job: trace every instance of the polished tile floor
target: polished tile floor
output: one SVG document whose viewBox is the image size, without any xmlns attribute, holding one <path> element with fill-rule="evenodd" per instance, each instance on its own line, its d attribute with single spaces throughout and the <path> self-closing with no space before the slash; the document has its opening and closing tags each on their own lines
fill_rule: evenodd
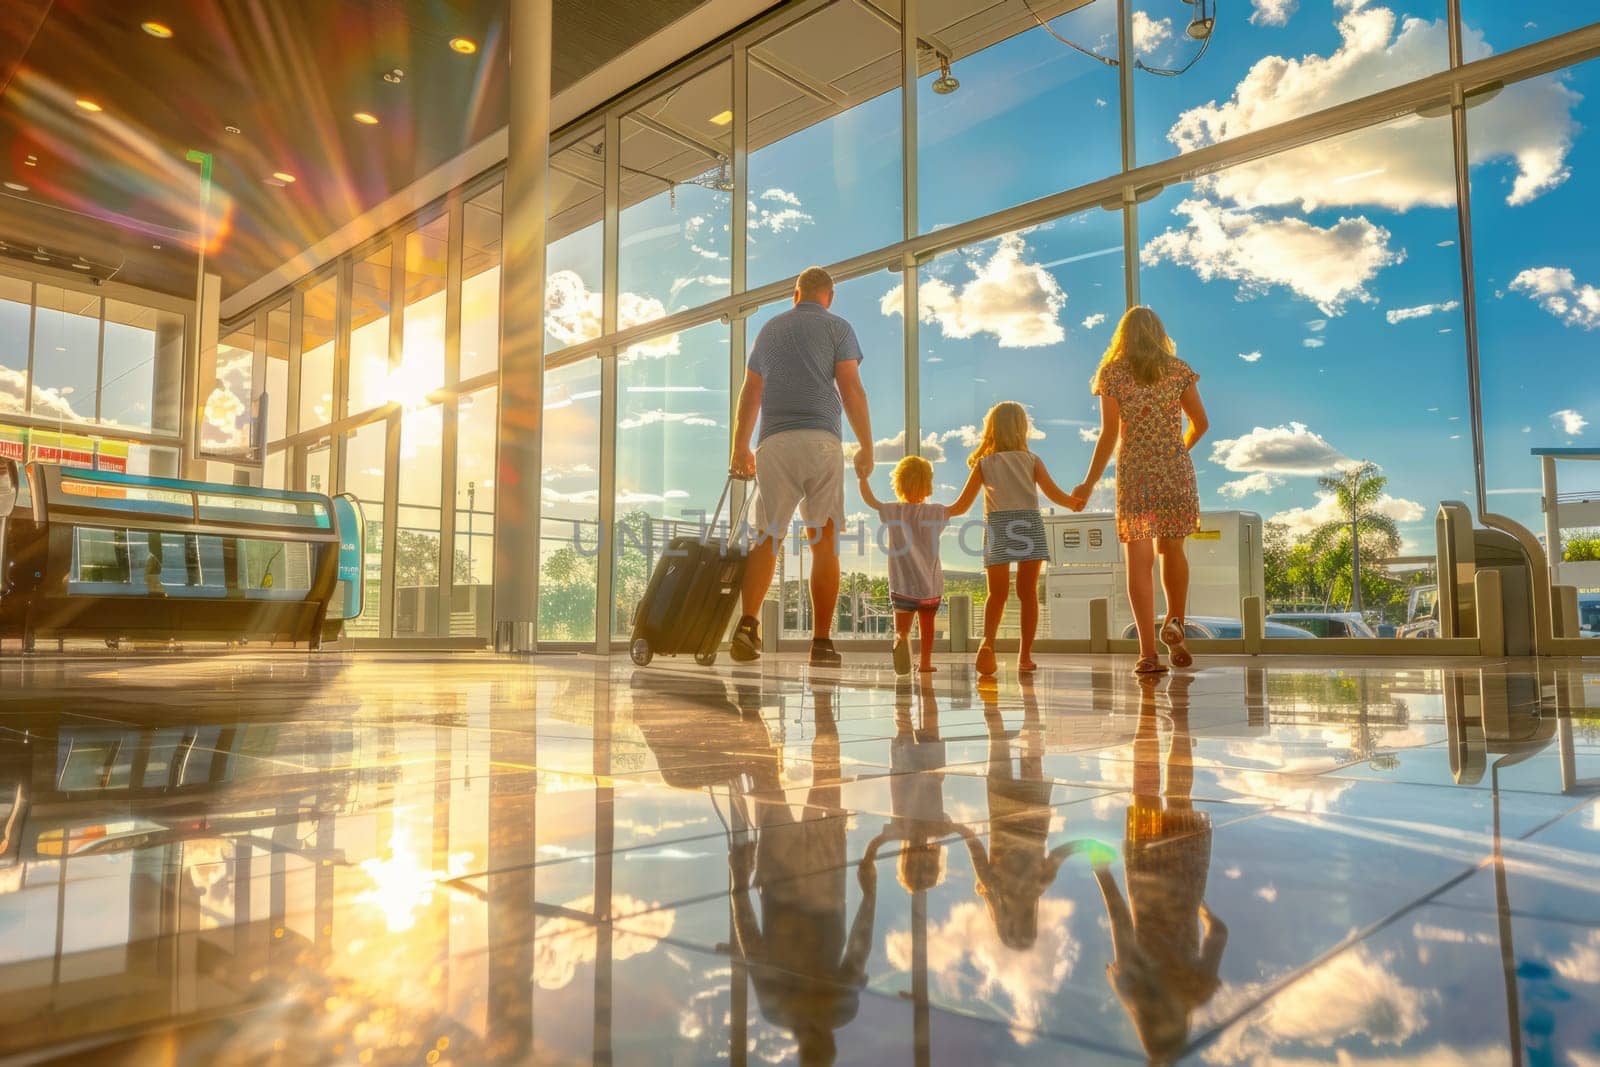
<svg viewBox="0 0 1600 1067">
<path fill-rule="evenodd" d="M 1054 658 L 1031 683 L 982 687 L 960 662 L 908 685 L 864 660 L 830 672 L 778 657 L 750 671 L 672 663 L 636 671 L 624 658 L 261 654 L 211 657 L 79 657 L 0 660 L 0 1057 L 146 1063 L 1082 1063 L 1185 1059 L 1201 1063 L 1600 1064 L 1600 709 L 1600 664 L 1469 666 L 1230 659 L 1142 686 L 1119 660 Z"/>
</svg>

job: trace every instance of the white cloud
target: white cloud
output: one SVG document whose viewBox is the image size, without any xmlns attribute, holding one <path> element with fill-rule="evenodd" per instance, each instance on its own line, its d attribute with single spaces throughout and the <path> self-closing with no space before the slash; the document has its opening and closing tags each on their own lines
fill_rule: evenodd
<svg viewBox="0 0 1600 1067">
<path fill-rule="evenodd" d="M 1172 20 L 1168 18 L 1153 19 L 1143 11 L 1137 9 L 1133 12 L 1132 23 L 1132 44 L 1135 52 L 1142 55 L 1152 53 L 1171 40 L 1173 31 Z"/>
<path fill-rule="evenodd" d="M 1455 240 L 1447 239 L 1446 240 L 1442 240 L 1436 243 L 1436 247 L 1444 248 L 1453 247 L 1455 246 L 1456 242 Z"/>
<path fill-rule="evenodd" d="M 694 285 L 702 285 L 711 287 L 726 288 L 730 285 L 730 277 L 713 274 L 704 274 L 677 278 L 673 282 L 669 290 L 668 300 L 675 302 L 683 290 Z"/>
<path fill-rule="evenodd" d="M 1285 26 L 1298 7 L 1298 0 L 1251 0 L 1253 9 L 1248 21 L 1255 25 L 1279 27 Z"/>
<path fill-rule="evenodd" d="M 766 190 L 760 194 L 761 199 L 779 202 L 795 207 L 802 206 L 800 200 L 796 194 L 783 189 L 774 187 Z"/>
<path fill-rule="evenodd" d="M 1099 441 L 1101 434 L 1101 427 L 1085 427 L 1077 429 L 1078 435 L 1081 441 L 1088 443 L 1095 443 Z"/>
<path fill-rule="evenodd" d="M 1269 55 L 1257 63 L 1225 104 L 1208 103 L 1183 114 L 1168 136 L 1185 151 L 1421 77 L 1437 70 L 1436 56 L 1446 47 L 1444 20 L 1405 19 L 1396 36 L 1397 17 L 1388 8 L 1352 5 L 1338 23 L 1343 43 L 1331 56 L 1307 55 L 1298 60 Z M 1420 205 L 1454 206 L 1454 193 L 1448 165 L 1448 123 L 1411 118 L 1235 168 L 1207 180 L 1207 187 L 1247 205 L 1300 202 L 1306 206 L 1378 204 L 1401 210 Z M 1471 163 L 1510 158 L 1518 167 L 1507 202 L 1522 204 L 1564 182 L 1570 173 L 1565 161 L 1578 127 L 1570 114 L 1581 98 L 1558 77 L 1517 82 L 1475 112 Z M 1491 53 L 1480 32 L 1469 29 L 1462 44 L 1469 61 Z"/>
<path fill-rule="evenodd" d="M 759 199 L 748 200 L 747 224 L 753 233 L 764 230 L 774 234 L 796 231 L 815 222 L 813 217 L 803 210 L 802 202 L 796 194 L 783 189 L 774 187 L 761 192 Z M 783 205 L 777 208 L 769 207 L 769 203 Z"/>
<path fill-rule="evenodd" d="M 1303 347 L 1310 349 L 1316 349 L 1324 347 L 1326 343 L 1325 339 L 1318 337 L 1307 337 L 1302 340 Z"/>
<path fill-rule="evenodd" d="M 1095 313 L 1083 318 L 1082 325 L 1084 329 L 1094 329 L 1105 322 L 1107 316 L 1103 313 Z"/>
<path fill-rule="evenodd" d="M 1456 299 L 1440 303 L 1431 303 L 1405 308 L 1398 308 L 1387 311 L 1385 316 L 1388 323 L 1392 325 L 1408 320 L 1425 317 L 1438 313 L 1452 311 L 1460 307 L 1460 303 Z"/>
<path fill-rule="evenodd" d="M 1289 1049 L 1298 1046 L 1326 1049 L 1335 1047 L 1351 1034 L 1361 1034 L 1372 1046 L 1401 1045 L 1428 1026 L 1427 1009 L 1441 998 L 1437 991 L 1407 985 L 1390 970 L 1394 954 L 1379 954 L 1363 944 L 1336 955 L 1269 999 L 1239 1025 L 1224 1030 L 1220 1039 L 1207 1047 L 1202 1056 L 1209 1063 L 1280 1063 Z M 1219 998 L 1236 999 L 1248 991 L 1233 986 L 1219 994 Z"/>
<path fill-rule="evenodd" d="M 1062 984 L 1070 976 L 1082 950 L 1073 928 L 1074 901 L 1048 898 L 1038 901 L 1038 942 L 1028 950 L 1016 950 L 1003 944 L 983 906 L 973 900 L 954 905 L 947 919 L 929 933 L 927 964 L 930 978 L 947 996 L 968 997 L 975 993 L 982 1002 L 993 1005 L 1012 1021 L 1011 1034 L 1019 1044 L 1028 1045 L 1051 1016 Z M 913 959 L 910 931 L 899 930 L 887 934 L 885 948 L 890 965 L 904 972 L 910 969 Z"/>
<path fill-rule="evenodd" d="M 545 330 L 564 346 L 579 343 L 600 337 L 602 326 L 602 298 L 599 292 L 591 291 L 578 273 L 570 269 L 553 272 L 547 279 L 545 297 Z M 666 306 L 658 299 L 624 291 L 618 297 L 618 326 L 624 329 L 659 319 L 666 315 Z M 674 332 L 629 348 L 629 355 L 644 357 L 661 357 L 679 352 L 678 336 Z M 674 284 L 673 297 L 685 285 L 710 276 L 703 276 L 699 279 L 684 279 Z"/>
<path fill-rule="evenodd" d="M 1562 409 L 1551 414 L 1550 419 L 1552 426 L 1568 436 L 1575 436 L 1581 434 L 1588 424 L 1588 420 L 1580 413 L 1573 409 Z"/>
<path fill-rule="evenodd" d="M 671 423 L 681 423 L 687 426 L 714 427 L 720 424 L 696 412 L 678 412 L 659 409 L 648 409 L 619 420 L 618 428 L 622 430 L 636 429 L 651 425 Z"/>
<path fill-rule="evenodd" d="M 1313 303 L 1326 315 L 1339 315 L 1349 300 L 1374 301 L 1366 286 L 1382 268 L 1403 261 L 1404 250 L 1390 248 L 1390 231 L 1360 216 L 1343 218 L 1326 229 L 1297 218 L 1274 219 L 1256 212 L 1226 207 L 1209 200 L 1192 198 L 1179 203 L 1173 212 L 1189 219 L 1183 229 L 1170 229 L 1149 241 L 1141 250 L 1141 262 L 1152 267 L 1165 260 L 1192 267 L 1204 281 L 1223 278 L 1239 282 L 1241 297 L 1258 295 L 1278 286 L 1285 287 Z"/>
<path fill-rule="evenodd" d="M 1040 265 L 1024 261 L 1026 246 L 1020 234 L 1002 236 L 988 260 L 970 259 L 966 265 L 974 275 L 958 289 L 940 277 L 921 282 L 918 295 L 919 317 L 923 323 L 938 323 L 945 338 L 965 339 L 984 333 L 991 334 L 1002 348 L 1032 348 L 1062 342 L 1065 333 L 1059 318 L 1068 298 L 1054 277 Z M 879 308 L 885 316 L 902 313 L 902 287 L 898 284 L 882 297 Z"/>
<path fill-rule="evenodd" d="M 1340 469 L 1352 461 L 1303 423 L 1292 422 L 1272 428 L 1256 427 L 1240 437 L 1214 441 L 1210 460 L 1235 473 L 1258 473 L 1301 475 L 1317 475 Z"/>
<path fill-rule="evenodd" d="M 1308 320 L 1305 324 L 1308 330 L 1313 333 L 1319 333 L 1325 330 L 1328 323 L 1326 319 L 1318 319 Z"/>
<path fill-rule="evenodd" d="M 1217 490 L 1219 494 L 1230 499 L 1237 500 L 1254 493 L 1268 493 L 1282 484 L 1282 477 L 1263 471 L 1258 471 L 1242 478 L 1223 483 Z"/>
<path fill-rule="evenodd" d="M 1399 19 L 1390 8 L 1351 3 L 1338 20 L 1341 45 L 1329 56 L 1309 54 L 1296 58 L 1268 55 L 1257 62 L 1224 103 L 1209 102 L 1184 112 L 1167 136 L 1185 152 L 1433 74 L 1448 47 L 1445 20 Z M 1226 170 L 1196 183 L 1200 189 L 1247 206 L 1300 203 L 1307 211 L 1320 206 L 1378 205 L 1402 211 L 1415 206 L 1455 207 L 1448 122 L 1411 117 Z M 1564 182 L 1571 173 L 1565 162 L 1578 127 L 1571 113 L 1581 98 L 1558 75 L 1515 83 L 1474 110 L 1471 163 L 1510 159 L 1517 169 L 1506 200 L 1513 205 L 1525 203 Z M 1463 39 L 1464 56 L 1470 61 L 1492 53 L 1481 32 L 1468 28 Z"/>
<path fill-rule="evenodd" d="M 1238 358 L 1247 363 L 1256 363 L 1262 358 L 1262 354 L 1259 350 L 1246 353 L 1239 353 Z"/>
<path fill-rule="evenodd" d="M 902 428 L 895 436 L 874 440 L 874 460 L 879 465 L 897 463 L 905 454 L 905 432 Z M 933 464 L 945 463 L 947 457 L 941 435 L 930 431 L 921 441 L 919 454 Z M 859 449 L 859 444 L 855 442 L 845 442 L 842 447 L 846 466 L 852 464 Z"/>
<path fill-rule="evenodd" d="M 1340 507 L 1334 494 L 1327 492 L 1317 492 L 1317 503 L 1310 508 L 1296 507 L 1270 516 L 1269 521 L 1287 526 L 1292 539 L 1301 539 L 1325 523 L 1348 518 L 1347 513 Z M 1374 503 L 1374 510 L 1398 523 L 1416 522 L 1424 516 L 1426 510 L 1416 501 L 1384 494 Z"/>
<path fill-rule="evenodd" d="M 1511 290 L 1525 293 L 1545 310 L 1568 325 L 1590 330 L 1600 327 L 1600 289 L 1588 284 L 1579 285 L 1573 272 L 1568 268 L 1540 267 L 1522 270 L 1510 283 Z"/>
</svg>

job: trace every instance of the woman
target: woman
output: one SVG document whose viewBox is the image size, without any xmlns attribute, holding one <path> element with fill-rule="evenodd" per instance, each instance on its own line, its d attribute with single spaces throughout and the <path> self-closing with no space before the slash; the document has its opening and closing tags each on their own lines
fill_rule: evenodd
<svg viewBox="0 0 1600 1067">
<path fill-rule="evenodd" d="M 1197 529 L 1199 508 L 1194 468 L 1189 454 L 1210 425 L 1196 385 L 1199 375 L 1175 355 L 1177 349 L 1153 309 L 1138 305 L 1124 314 L 1090 386 L 1101 399 L 1102 429 L 1086 479 L 1071 495 L 1086 500 L 1116 451 L 1116 513 L 1119 539 L 1126 545 L 1128 593 L 1141 647 L 1136 674 L 1154 674 L 1167 670 L 1157 655 L 1153 592 L 1154 557 L 1159 552 L 1166 611 L 1159 639 L 1168 649 L 1173 667 L 1189 667 L 1194 659 L 1186 647 L 1184 624 L 1189 572 L 1185 551 L 1186 538 Z"/>
</svg>

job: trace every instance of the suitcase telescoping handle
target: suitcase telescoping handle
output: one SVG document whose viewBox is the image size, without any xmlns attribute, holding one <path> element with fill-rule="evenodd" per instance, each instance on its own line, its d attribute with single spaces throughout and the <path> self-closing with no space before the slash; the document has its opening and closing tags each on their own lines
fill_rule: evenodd
<svg viewBox="0 0 1600 1067">
<path fill-rule="evenodd" d="M 734 482 L 739 480 L 748 486 L 754 483 L 754 476 L 742 474 L 730 470 L 717 504 L 709 522 L 709 529 L 713 531 L 721 518 L 724 506 L 727 502 Z M 752 494 L 746 491 L 737 517 L 730 515 L 726 534 L 723 544 L 724 549 L 731 546 L 736 529 L 744 520 L 749 510 Z"/>
</svg>

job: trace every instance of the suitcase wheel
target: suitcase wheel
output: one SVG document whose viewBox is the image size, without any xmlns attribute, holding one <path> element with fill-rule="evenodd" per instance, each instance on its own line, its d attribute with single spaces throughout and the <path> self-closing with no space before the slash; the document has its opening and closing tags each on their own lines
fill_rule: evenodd
<svg viewBox="0 0 1600 1067">
<path fill-rule="evenodd" d="M 630 656 L 633 662 L 640 667 L 647 666 L 653 658 L 653 653 L 647 640 L 641 637 L 633 640 L 630 647 Z"/>
<path fill-rule="evenodd" d="M 718 655 L 717 650 L 713 649 L 709 651 L 697 652 L 694 657 L 697 664 L 706 667 L 714 666 Z"/>
</svg>

